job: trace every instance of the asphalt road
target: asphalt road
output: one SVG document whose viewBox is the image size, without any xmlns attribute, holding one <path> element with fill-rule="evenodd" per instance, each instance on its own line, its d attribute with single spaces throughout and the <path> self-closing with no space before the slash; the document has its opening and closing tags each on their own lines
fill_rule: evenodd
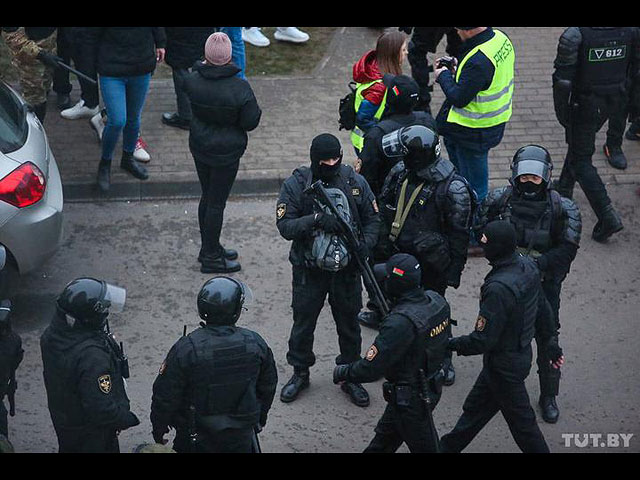
<svg viewBox="0 0 640 480">
<path fill-rule="evenodd" d="M 57 442 L 47 408 L 43 382 L 39 338 L 50 320 L 54 298 L 67 282 L 79 276 L 94 276 L 128 288 L 126 311 L 111 318 L 111 329 L 124 344 L 130 359 L 131 375 L 127 386 L 133 409 L 143 424 L 120 434 L 121 451 L 128 452 L 139 443 L 151 441 L 149 415 L 152 385 L 163 358 L 186 324 L 190 330 L 198 327 L 196 293 L 210 276 L 201 274 L 196 259 L 200 243 L 196 217 L 197 201 L 66 204 L 64 243 L 54 258 L 39 272 L 22 278 L 14 288 L 14 327 L 22 336 L 26 353 L 18 372 L 17 416 L 9 419 L 9 434 L 18 452 L 56 452 Z M 618 186 L 612 194 L 627 227 L 606 245 L 597 244 L 589 238 L 595 219 L 580 191 L 576 196 L 583 209 L 584 228 L 582 245 L 563 290 L 561 342 L 566 358 L 559 400 L 562 415 L 557 425 L 539 424 L 553 452 L 587 451 L 596 452 L 640 451 L 640 421 L 638 400 L 640 391 L 640 360 L 637 354 L 640 258 L 637 248 L 640 235 L 639 198 L 633 194 L 634 186 Z M 311 387 L 292 404 L 282 404 L 276 396 L 261 442 L 264 452 L 360 452 L 366 447 L 384 407 L 380 381 L 369 386 L 371 405 L 363 409 L 351 404 L 346 395 L 332 384 L 331 377 L 338 342 L 328 307 L 319 319 L 315 340 L 317 362 L 311 373 Z M 258 331 L 272 347 L 278 365 L 279 391 L 292 373 L 285 358 L 291 321 L 291 269 L 287 259 L 289 244 L 280 237 L 275 227 L 275 197 L 233 199 L 228 205 L 222 243 L 239 250 L 243 270 L 235 276 L 249 283 L 257 299 L 238 323 Z M 455 385 L 446 389 L 434 416 L 440 435 L 450 431 L 460 414 L 462 405 L 481 367 L 481 357 L 453 357 L 458 376 Z M 477 315 L 479 287 L 489 267 L 485 259 L 469 259 L 460 288 L 448 294 L 454 317 L 460 321 L 453 334 L 470 333 Z M 468 452 L 518 452 L 502 417 L 497 415 L 468 448 Z M 632 434 L 627 447 L 602 447 L 608 434 Z M 535 364 L 527 383 L 534 408 L 539 392 Z M 363 353 L 373 341 L 375 332 L 363 329 Z M 584 435 L 603 434 L 601 438 Z"/>
</svg>

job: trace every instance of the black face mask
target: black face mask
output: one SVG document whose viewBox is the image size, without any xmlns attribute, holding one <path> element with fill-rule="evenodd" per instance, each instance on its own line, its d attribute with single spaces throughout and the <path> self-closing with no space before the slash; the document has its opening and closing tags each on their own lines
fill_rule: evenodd
<svg viewBox="0 0 640 480">
<path fill-rule="evenodd" d="M 323 164 L 314 162 L 311 167 L 314 177 L 315 177 L 325 182 L 328 182 L 334 178 L 337 174 L 339 172 L 342 160 L 342 156 L 340 156 L 339 161 L 332 165 Z"/>
<path fill-rule="evenodd" d="M 495 261 L 512 255 L 516 249 L 516 233 L 514 228 L 508 221 L 495 221 L 488 224 L 484 234 L 487 238 L 487 243 L 479 242 L 487 259 L 491 264 Z"/>
<path fill-rule="evenodd" d="M 529 200 L 533 200 L 540 199 L 545 194 L 546 187 L 543 181 L 541 184 L 536 184 L 530 181 L 524 182 L 517 181 L 517 188 L 522 197 Z"/>
</svg>

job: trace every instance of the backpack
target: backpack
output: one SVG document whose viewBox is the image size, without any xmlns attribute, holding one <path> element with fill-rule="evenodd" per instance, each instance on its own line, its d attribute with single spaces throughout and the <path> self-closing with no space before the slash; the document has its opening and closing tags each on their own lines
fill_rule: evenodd
<svg viewBox="0 0 640 480">
<path fill-rule="evenodd" d="M 355 106 L 356 90 L 357 84 L 353 81 L 348 84 L 350 92 L 340 100 L 338 109 L 339 117 L 339 130 L 353 130 L 356 125 L 356 117 Z"/>
</svg>

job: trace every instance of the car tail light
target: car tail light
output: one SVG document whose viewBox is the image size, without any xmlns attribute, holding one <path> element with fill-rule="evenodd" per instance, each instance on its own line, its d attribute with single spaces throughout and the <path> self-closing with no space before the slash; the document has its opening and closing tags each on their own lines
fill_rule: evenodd
<svg viewBox="0 0 640 480">
<path fill-rule="evenodd" d="M 30 162 L 27 162 L 16 169 L 0 180 L 0 200 L 19 208 L 27 207 L 36 203 L 44 196 L 46 180 L 43 174 L 37 166 Z"/>
</svg>

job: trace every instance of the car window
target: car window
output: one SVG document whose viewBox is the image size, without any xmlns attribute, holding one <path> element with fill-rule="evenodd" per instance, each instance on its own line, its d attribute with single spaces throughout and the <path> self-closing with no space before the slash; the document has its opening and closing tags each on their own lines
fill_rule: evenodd
<svg viewBox="0 0 640 480">
<path fill-rule="evenodd" d="M 28 128 L 23 107 L 19 101 L 7 86 L 0 82 L 0 152 L 7 153 L 17 150 L 23 146 L 27 138 Z"/>
</svg>

